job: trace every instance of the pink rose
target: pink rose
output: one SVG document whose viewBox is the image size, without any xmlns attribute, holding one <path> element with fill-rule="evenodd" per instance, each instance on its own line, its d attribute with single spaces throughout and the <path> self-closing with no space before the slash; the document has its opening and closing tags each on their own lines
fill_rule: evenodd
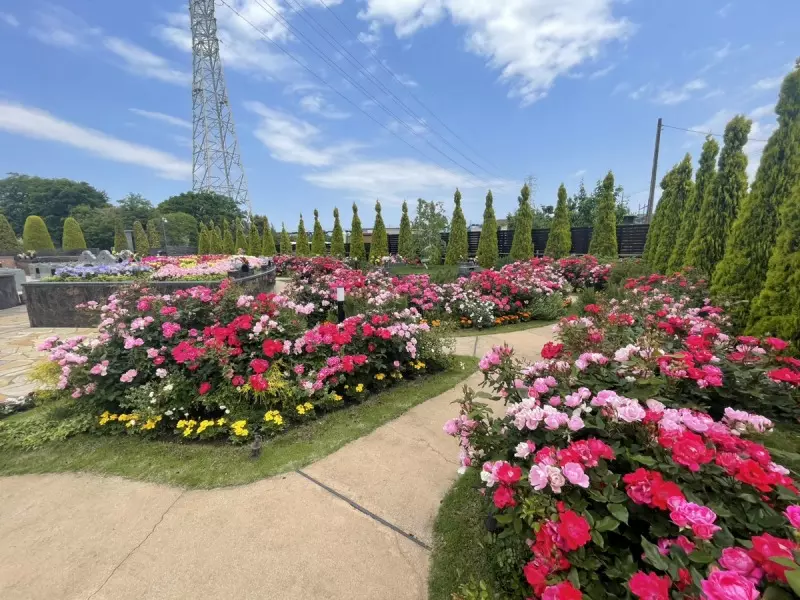
<svg viewBox="0 0 800 600">
<path fill-rule="evenodd" d="M 800 505 L 792 505 L 788 506 L 784 514 L 786 516 L 793 528 L 800 529 Z"/>
<path fill-rule="evenodd" d="M 565 464 L 562 468 L 563 473 L 567 480 L 572 484 L 584 488 L 589 488 L 589 478 L 580 464 L 571 462 Z"/>
<path fill-rule="evenodd" d="M 447 435 L 454 436 L 458 434 L 460 421 L 458 418 L 454 418 L 447 421 L 444 426 L 443 429 Z"/>
<path fill-rule="evenodd" d="M 719 560 L 719 564 L 725 569 L 737 572 L 745 576 L 749 575 L 752 572 L 756 565 L 745 549 L 741 548 L 730 547 L 723 549 L 721 558 Z"/>
<path fill-rule="evenodd" d="M 568 422 L 568 428 L 572 431 L 578 431 L 584 428 L 585 425 L 583 420 L 577 415 L 570 418 Z"/>
<path fill-rule="evenodd" d="M 529 480 L 532 487 L 536 490 L 541 490 L 548 486 L 549 480 L 546 468 L 541 467 L 538 465 L 533 465 L 529 473 Z"/>
<path fill-rule="evenodd" d="M 701 586 L 703 593 L 708 600 L 757 600 L 759 594 L 753 582 L 749 579 L 736 572 L 728 571 L 715 571 L 709 575 L 709 577 L 701 582 Z"/>
</svg>

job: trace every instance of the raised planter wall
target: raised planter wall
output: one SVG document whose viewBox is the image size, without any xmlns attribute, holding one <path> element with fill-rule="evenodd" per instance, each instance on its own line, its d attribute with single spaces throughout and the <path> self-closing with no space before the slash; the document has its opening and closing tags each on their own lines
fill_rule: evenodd
<svg viewBox="0 0 800 600">
<path fill-rule="evenodd" d="M 23 284 L 25 294 L 27 311 L 31 327 L 91 327 L 99 325 L 100 320 L 99 313 L 76 309 L 77 305 L 93 301 L 104 304 L 109 296 L 133 285 L 141 285 L 162 294 L 168 294 L 178 290 L 201 286 L 216 288 L 220 285 L 221 281 L 163 281 L 140 284 L 132 282 L 32 282 Z M 252 294 L 272 291 L 275 283 L 275 267 L 271 266 L 265 271 L 258 271 L 244 277 L 235 278 L 235 283 L 247 293 Z"/>
</svg>

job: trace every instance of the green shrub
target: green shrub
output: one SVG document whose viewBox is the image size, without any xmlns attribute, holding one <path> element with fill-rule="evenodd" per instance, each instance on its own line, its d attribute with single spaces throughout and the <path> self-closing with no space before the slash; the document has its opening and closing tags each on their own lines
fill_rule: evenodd
<svg viewBox="0 0 800 600">
<path fill-rule="evenodd" d="M 248 252 L 248 239 L 245 234 L 243 224 L 240 218 L 235 219 L 235 234 L 234 251 L 236 254 Z"/>
<path fill-rule="evenodd" d="M 23 236 L 23 246 L 25 251 L 30 251 L 51 250 L 55 249 L 52 239 L 42 218 L 38 216 L 33 215 L 27 217 L 24 225 Z"/>
<path fill-rule="evenodd" d="M 379 201 L 377 201 L 375 207 L 376 216 L 375 223 L 372 234 L 370 250 L 370 261 L 373 262 L 383 257 L 388 255 L 388 238 L 381 212 L 381 206 Z"/>
<path fill-rule="evenodd" d="M 316 208 L 314 211 L 314 228 L 312 236 L 312 243 L 311 252 L 313 256 L 322 256 L 326 254 L 326 244 L 325 235 L 319 219 L 319 213 Z"/>
<path fill-rule="evenodd" d="M 4 215 L 0 213 L 0 254 L 14 255 L 21 251 L 22 247 L 12 227 Z"/>
<path fill-rule="evenodd" d="M 282 223 L 282 230 L 280 238 L 280 254 L 285 255 L 292 255 L 293 253 L 291 240 L 288 231 L 286 230 L 285 223 Z"/>
<path fill-rule="evenodd" d="M 338 208 L 334 208 L 333 215 L 334 213 L 334 226 L 331 241 L 331 254 L 336 257 L 340 258 L 344 258 L 345 254 L 345 247 L 344 236 L 340 221 Z"/>
<path fill-rule="evenodd" d="M 232 235 L 230 225 L 227 220 L 228 219 L 223 219 L 222 228 L 222 248 L 224 254 L 235 254 L 235 246 L 233 234 Z"/>
<path fill-rule="evenodd" d="M 211 253 L 211 244 L 210 235 L 208 229 L 204 223 L 201 223 L 200 228 L 200 232 L 198 238 L 198 254 L 203 255 Z M 135 238 L 135 232 L 134 235 Z"/>
<path fill-rule="evenodd" d="M 150 249 L 160 248 L 161 244 L 160 236 L 155 220 L 152 219 L 147 222 L 147 232 L 149 243 Z"/>
<path fill-rule="evenodd" d="M 557 259 L 569 256 L 572 244 L 570 216 L 567 200 L 567 192 L 563 182 L 558 189 L 558 199 L 554 215 L 554 219 L 550 229 L 545 251 L 545 255 Z"/>
<path fill-rule="evenodd" d="M 271 257 L 276 255 L 276 246 L 272 228 L 268 220 L 265 218 L 264 226 L 262 254 L 267 257 Z"/>
<path fill-rule="evenodd" d="M 362 260 L 366 259 L 366 253 L 361 222 L 358 213 L 357 205 L 354 202 L 352 206 L 353 215 L 351 224 L 350 245 L 350 257 L 358 260 Z"/>
<path fill-rule="evenodd" d="M 497 233 L 497 225 L 496 218 L 493 206 L 493 197 L 490 189 L 486 196 L 483 220 L 477 255 L 477 260 L 480 266 L 484 268 L 492 268 L 496 263 L 499 257 L 499 253 Z"/>
<path fill-rule="evenodd" d="M 408 213 L 408 206 L 405 200 L 402 205 L 402 212 L 399 235 L 398 242 L 398 254 L 405 259 L 409 260 L 415 257 L 415 247 L 410 219 Z"/>
<path fill-rule="evenodd" d="M 133 233 L 134 249 L 136 253 L 142 256 L 148 256 L 150 252 L 148 237 L 144 228 L 139 221 L 135 221 L 133 225 Z"/>
<path fill-rule="evenodd" d="M 532 238 L 533 220 L 533 214 L 530 202 L 530 188 L 527 183 L 522 188 L 518 200 L 519 206 L 516 212 L 514 223 L 514 232 L 511 249 L 509 255 L 514 261 L 527 260 L 533 257 L 534 251 Z"/>
<path fill-rule="evenodd" d="M 260 256 L 262 253 L 262 241 L 256 224 L 251 218 L 248 236 L 248 253 L 252 256 Z"/>
<path fill-rule="evenodd" d="M 454 210 L 451 222 L 450 233 L 445 258 L 445 264 L 450 265 L 456 265 L 461 262 L 465 261 L 468 257 L 468 241 L 466 220 L 461 205 L 461 192 L 457 189 L 454 196 Z"/>
<path fill-rule="evenodd" d="M 602 193 L 598 203 L 589 252 L 595 256 L 602 257 L 617 258 L 618 252 L 616 225 L 616 202 L 614 192 L 614 176 L 610 170 L 603 182 Z"/>
<path fill-rule="evenodd" d="M 74 218 L 68 217 L 64 222 L 62 236 L 62 248 L 65 250 L 84 250 L 87 248 L 83 233 L 79 224 Z"/>
<path fill-rule="evenodd" d="M 296 240 L 296 256 L 310 256 L 310 247 L 308 241 L 303 218 L 301 213 Z"/>
</svg>

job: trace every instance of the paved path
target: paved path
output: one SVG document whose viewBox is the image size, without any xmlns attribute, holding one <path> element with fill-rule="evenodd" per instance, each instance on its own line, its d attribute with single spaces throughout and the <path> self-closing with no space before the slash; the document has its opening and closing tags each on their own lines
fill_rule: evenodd
<svg viewBox="0 0 800 600">
<path fill-rule="evenodd" d="M 457 442 L 442 433 L 442 423 L 456 413 L 452 402 L 460 397 L 461 385 L 426 402 L 305 469 L 238 487 L 192 491 L 111 477 L 80 474 L 34 475 L 0 478 L 0 597 L 4 600 L 102 600 L 214 598 L 261 599 L 424 600 L 427 596 L 427 576 L 433 524 L 441 500 L 456 476 Z M 479 355 L 494 344 L 510 342 L 520 354 L 534 359 L 551 334 L 549 327 L 514 333 L 457 339 L 458 353 Z M 466 382 L 475 387 L 482 377 L 475 373 Z"/>
</svg>

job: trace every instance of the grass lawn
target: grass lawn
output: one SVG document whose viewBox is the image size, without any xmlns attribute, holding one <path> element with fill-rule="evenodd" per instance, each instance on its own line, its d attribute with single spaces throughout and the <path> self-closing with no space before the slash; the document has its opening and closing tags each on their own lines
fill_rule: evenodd
<svg viewBox="0 0 800 600">
<path fill-rule="evenodd" d="M 427 267 L 420 265 L 390 265 L 389 272 L 393 275 L 399 276 L 413 274 L 428 274 L 434 282 L 450 282 L 458 279 L 458 266 L 448 265 L 430 265 Z"/>
<path fill-rule="evenodd" d="M 552 326 L 558 321 L 529 321 L 527 322 L 521 322 L 493 327 L 480 329 L 474 328 L 457 328 L 451 333 L 447 334 L 451 337 L 468 337 L 488 335 L 498 335 L 506 333 L 511 333 L 541 327 Z"/>
<path fill-rule="evenodd" d="M 459 585 L 467 582 L 472 575 L 476 580 L 490 581 L 491 577 L 486 549 L 481 545 L 486 532 L 484 522 L 487 514 L 483 506 L 482 499 L 475 488 L 480 486 L 479 472 L 471 469 L 468 473 L 458 479 L 443 500 L 434 525 L 434 541 L 430 564 L 428 594 L 429 600 L 451 600 L 453 593 L 458 591 Z"/>
<path fill-rule="evenodd" d="M 260 458 L 253 460 L 249 458 L 249 448 L 228 445 L 150 441 L 132 436 L 110 436 L 83 434 L 58 442 L 52 442 L 34 450 L 3 450 L 0 454 L 0 475 L 81 471 L 194 488 L 209 488 L 247 483 L 305 466 L 337 450 L 349 442 L 367 434 L 413 407 L 452 388 L 476 370 L 478 358 L 457 355 L 454 367 L 447 371 L 404 383 L 370 398 L 361 404 L 330 413 L 265 443 Z M 35 413 L 36 409 L 9 418 L 7 422 L 28 417 Z"/>
</svg>

